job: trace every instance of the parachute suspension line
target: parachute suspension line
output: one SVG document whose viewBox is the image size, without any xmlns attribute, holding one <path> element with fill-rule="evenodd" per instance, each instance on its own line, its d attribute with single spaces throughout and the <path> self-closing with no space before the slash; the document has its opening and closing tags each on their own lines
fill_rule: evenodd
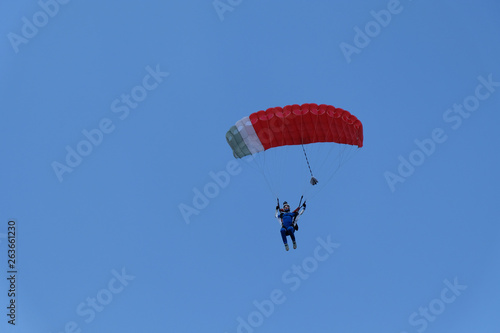
<svg viewBox="0 0 500 333">
<path fill-rule="evenodd" d="M 269 189 L 274 196 L 277 197 L 279 196 L 279 192 L 278 194 L 276 191 L 274 191 L 272 186 L 268 178 L 265 174 L 265 172 L 262 172 L 263 175 Z"/>
<path fill-rule="evenodd" d="M 343 145 L 344 147 L 339 150 L 338 157 L 335 159 L 338 161 L 338 165 L 336 166 L 326 182 L 322 182 L 325 184 L 330 182 L 336 174 L 338 170 L 354 156 L 354 155 L 361 149 L 357 147 L 354 149 L 349 149 L 348 145 Z M 321 188 L 311 196 L 310 200 L 311 199 L 315 197 L 321 193 L 325 187 Z"/>
<path fill-rule="evenodd" d="M 274 190 L 271 182 L 268 175 L 269 172 L 266 171 L 265 154 L 256 154 L 258 155 L 253 155 L 241 158 L 242 162 L 243 161 L 250 167 L 261 174 L 265 181 L 270 191 L 273 195 L 277 197 L 278 193 Z"/>
<path fill-rule="evenodd" d="M 311 185 L 315 185 L 319 182 L 318 181 L 313 175 L 309 162 L 305 149 L 303 144 L 301 145 L 302 147 L 303 153 L 304 153 L 307 164 L 308 167 L 311 175 L 311 179 L 310 181 Z"/>
</svg>

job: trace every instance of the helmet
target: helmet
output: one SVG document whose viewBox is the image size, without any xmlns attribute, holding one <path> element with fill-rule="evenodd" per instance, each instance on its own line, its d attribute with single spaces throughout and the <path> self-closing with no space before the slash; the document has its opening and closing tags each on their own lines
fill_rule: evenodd
<svg viewBox="0 0 500 333">
<path fill-rule="evenodd" d="M 283 210 L 286 212 L 290 211 L 290 207 L 288 203 L 285 201 L 283 203 Z"/>
</svg>

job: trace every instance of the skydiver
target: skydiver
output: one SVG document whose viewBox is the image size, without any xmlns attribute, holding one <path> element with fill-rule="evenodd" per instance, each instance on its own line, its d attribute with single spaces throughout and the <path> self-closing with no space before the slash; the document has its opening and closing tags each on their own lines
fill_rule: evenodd
<svg viewBox="0 0 500 333">
<path fill-rule="evenodd" d="M 283 209 L 280 209 L 279 202 L 278 200 L 278 205 L 276 207 L 276 211 L 275 216 L 281 224 L 281 230 L 280 230 L 283 242 L 285 246 L 287 252 L 289 248 L 287 241 L 287 236 L 291 236 L 290 237 L 293 243 L 293 248 L 296 250 L 297 246 L 294 233 L 298 228 L 297 222 L 299 217 L 302 215 L 305 210 L 306 206 L 306 201 L 292 212 L 290 212 L 290 207 L 286 200 L 283 204 Z"/>
</svg>

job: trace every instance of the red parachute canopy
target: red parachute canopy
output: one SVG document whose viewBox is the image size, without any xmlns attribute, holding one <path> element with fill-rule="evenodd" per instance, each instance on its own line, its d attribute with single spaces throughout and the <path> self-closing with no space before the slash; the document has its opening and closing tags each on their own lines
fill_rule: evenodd
<svg viewBox="0 0 500 333">
<path fill-rule="evenodd" d="M 330 142 L 363 147 L 363 125 L 356 117 L 345 110 L 329 105 L 306 104 L 298 105 L 294 104 L 283 107 L 275 107 L 253 113 L 237 122 L 226 134 L 226 138 L 233 151 L 234 156 L 239 158 L 275 147 L 290 145 L 297 145 L 322 142 Z"/>
</svg>

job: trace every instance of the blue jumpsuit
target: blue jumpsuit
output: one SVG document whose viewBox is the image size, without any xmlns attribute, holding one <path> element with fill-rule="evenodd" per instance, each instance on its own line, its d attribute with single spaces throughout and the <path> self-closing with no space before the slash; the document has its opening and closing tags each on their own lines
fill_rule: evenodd
<svg viewBox="0 0 500 333">
<path fill-rule="evenodd" d="M 295 242 L 295 238 L 294 231 L 295 233 L 294 223 L 303 212 L 305 210 L 303 209 L 298 213 L 298 209 L 292 212 L 280 212 L 276 211 L 276 217 L 280 220 L 282 227 L 280 231 L 282 238 L 284 244 L 287 244 L 287 235 L 291 237 L 292 242 Z"/>
</svg>

